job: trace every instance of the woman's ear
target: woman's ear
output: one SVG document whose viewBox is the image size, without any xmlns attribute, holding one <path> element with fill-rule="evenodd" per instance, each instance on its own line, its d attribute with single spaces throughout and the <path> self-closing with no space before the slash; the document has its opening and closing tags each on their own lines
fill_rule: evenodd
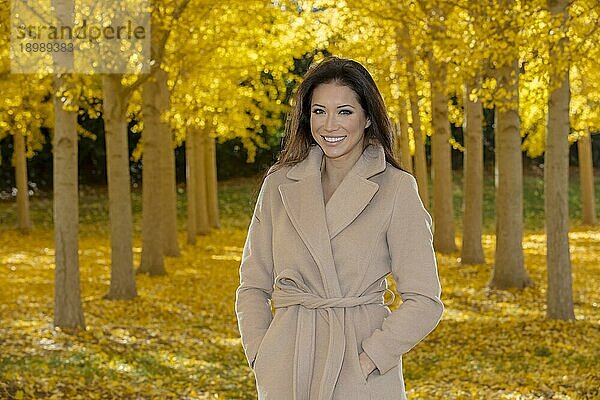
<svg viewBox="0 0 600 400">
<path fill-rule="evenodd" d="M 366 122 L 365 129 L 369 127 L 370 125 L 371 127 L 371 122 L 370 118 L 367 118 Z"/>
</svg>

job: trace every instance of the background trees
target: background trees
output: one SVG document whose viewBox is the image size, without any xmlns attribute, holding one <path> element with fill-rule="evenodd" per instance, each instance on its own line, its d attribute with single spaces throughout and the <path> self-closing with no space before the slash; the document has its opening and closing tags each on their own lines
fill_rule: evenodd
<svg viewBox="0 0 600 400">
<path fill-rule="evenodd" d="M 482 263 L 482 206 L 485 146 L 493 146 L 496 181 L 496 249 L 490 287 L 522 288 L 532 284 L 522 254 L 523 219 L 523 160 L 544 157 L 549 279 L 549 315 L 554 318 L 573 318 L 569 259 L 567 185 L 570 144 L 577 143 L 584 223 L 595 224 L 591 135 L 600 129 L 598 45 L 598 9 L 591 0 L 518 2 L 499 0 L 481 2 L 424 0 L 397 2 L 382 0 L 367 3 L 356 1 L 236 1 L 220 4 L 198 0 L 162 1 L 152 5 L 151 67 L 148 74 L 112 74 L 85 76 L 11 76 L 8 58 L 9 31 L 5 28 L 0 69 L 0 146 L 3 172 L 10 171 L 16 190 L 19 228 L 26 233 L 32 225 L 28 216 L 27 160 L 53 156 L 56 246 L 68 249 L 69 257 L 57 251 L 57 265 L 70 265 L 65 275 L 77 282 L 78 187 L 77 138 L 105 138 L 106 176 L 108 184 L 112 250 L 110 299 L 127 299 L 137 296 L 133 261 L 132 166 L 141 159 L 143 196 L 142 241 L 139 271 L 156 275 L 165 274 L 164 257 L 181 255 L 178 234 L 176 178 L 186 179 L 188 243 L 220 226 L 216 185 L 217 171 L 233 157 L 270 164 L 269 156 L 276 154 L 292 91 L 309 64 L 331 54 L 354 58 L 370 69 L 389 107 L 390 116 L 397 125 L 396 144 L 401 160 L 417 176 L 421 198 L 434 217 L 434 239 L 438 253 L 456 253 L 454 215 L 458 207 L 463 211 L 461 258 L 462 264 Z M 463 162 L 464 203 L 459 207 L 454 204 L 453 172 Z M 234 152 L 217 160 L 217 151 L 234 142 Z M 7 27 L 11 17 L 4 10 L 2 27 Z M 493 128 L 493 138 L 485 136 Z M 137 143 L 129 142 L 137 134 Z"/>
</svg>

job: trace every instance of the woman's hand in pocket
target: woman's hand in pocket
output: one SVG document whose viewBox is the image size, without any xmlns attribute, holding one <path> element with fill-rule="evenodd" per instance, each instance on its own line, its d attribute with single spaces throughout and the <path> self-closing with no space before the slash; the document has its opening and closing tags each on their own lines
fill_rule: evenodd
<svg viewBox="0 0 600 400">
<path fill-rule="evenodd" d="M 376 366 L 371 359 L 365 352 L 361 352 L 359 355 L 359 360 L 363 374 L 366 380 L 370 373 L 376 369 Z"/>
</svg>

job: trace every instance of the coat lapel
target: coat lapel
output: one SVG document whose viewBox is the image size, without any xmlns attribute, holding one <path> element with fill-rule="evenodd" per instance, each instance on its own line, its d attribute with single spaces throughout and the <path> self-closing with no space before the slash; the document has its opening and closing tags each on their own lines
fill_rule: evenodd
<svg viewBox="0 0 600 400">
<path fill-rule="evenodd" d="M 292 223 L 313 257 L 320 270 L 326 291 L 329 296 L 342 296 L 331 246 L 331 240 L 356 219 L 375 195 L 380 185 L 367 179 L 384 170 L 386 165 L 384 149 L 380 144 L 370 144 L 339 185 L 325 207 L 321 179 L 321 164 L 323 157 L 323 150 L 316 144 L 311 146 L 308 156 L 288 170 L 287 177 L 297 182 L 280 184 L 279 189 L 285 209 Z"/>
</svg>

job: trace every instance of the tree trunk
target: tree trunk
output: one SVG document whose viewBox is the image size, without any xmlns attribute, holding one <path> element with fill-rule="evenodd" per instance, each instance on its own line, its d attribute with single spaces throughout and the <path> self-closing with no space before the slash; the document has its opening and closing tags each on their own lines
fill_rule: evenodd
<svg viewBox="0 0 600 400">
<path fill-rule="evenodd" d="M 481 264 L 485 262 L 482 243 L 483 197 L 483 150 L 482 105 L 480 101 L 471 101 L 469 97 L 472 86 L 466 85 L 464 105 L 465 106 L 463 127 L 465 147 L 463 171 L 464 180 L 463 185 L 464 201 L 463 208 L 463 233 L 461 253 L 461 264 Z"/>
<path fill-rule="evenodd" d="M 160 88 L 160 109 L 157 109 L 157 126 L 160 130 L 160 141 L 161 161 L 160 165 L 161 171 L 161 182 L 160 186 L 162 202 L 162 216 L 161 221 L 163 241 L 163 251 L 166 256 L 180 256 L 180 251 L 178 241 L 176 195 L 176 181 L 175 160 L 171 128 L 168 123 L 161 122 L 159 116 L 163 112 L 169 107 L 169 98 L 170 94 L 167 82 L 167 73 L 160 68 L 156 73 L 157 84 Z"/>
<path fill-rule="evenodd" d="M 60 97 L 54 96 L 55 126 L 53 140 L 53 211 L 55 251 L 55 285 L 54 326 L 64 328 L 85 329 L 85 322 L 81 299 L 79 262 L 78 251 L 78 225 L 79 221 L 78 204 L 78 141 L 76 127 L 76 113 L 64 111 Z M 63 79 L 56 76 L 54 80 L 54 87 L 55 93 L 63 84 Z"/>
<path fill-rule="evenodd" d="M 206 165 L 207 189 L 207 206 L 209 218 L 209 223 L 211 227 L 220 228 L 220 223 L 218 201 L 217 171 L 216 148 L 216 140 L 208 135 L 206 138 L 206 155 L 205 159 Z"/>
<path fill-rule="evenodd" d="M 401 162 L 402 156 L 401 157 L 402 151 L 402 145 L 400 142 L 402 133 L 401 132 L 400 123 L 394 123 L 392 120 L 392 152 L 395 158 Z"/>
<path fill-rule="evenodd" d="M 499 88 L 504 88 L 506 92 L 511 94 L 506 104 L 497 105 L 496 114 L 495 150 L 496 166 L 496 238 L 495 261 L 491 279 L 488 283 L 490 287 L 499 289 L 514 288 L 522 288 L 533 284 L 524 267 L 522 242 L 523 226 L 523 208 L 522 157 L 520 127 L 518 111 L 518 63 L 516 60 L 511 64 L 501 67 L 497 72 L 497 80 Z"/>
<path fill-rule="evenodd" d="M 400 161 L 403 168 L 412 173 L 413 171 L 413 165 L 412 158 L 410 150 L 410 145 L 407 114 L 406 107 L 402 106 L 399 113 L 399 122 L 397 127 L 398 131 L 398 140 Z"/>
<path fill-rule="evenodd" d="M 55 327 L 71 329 L 86 329 L 81 298 L 78 245 L 78 228 L 79 220 L 78 197 L 78 155 L 77 114 L 63 110 L 61 87 L 65 86 L 64 72 L 72 71 L 73 65 L 73 58 L 72 53 L 64 52 L 53 53 L 54 74 L 53 91 L 54 124 L 53 147 L 53 210 L 55 261 L 54 316 L 53 323 Z M 72 0 L 57 0 L 52 3 L 54 7 L 56 19 L 63 25 L 70 25 L 74 16 L 74 6 Z"/>
<path fill-rule="evenodd" d="M 107 161 L 108 189 L 109 195 L 109 212 L 111 228 L 111 277 L 110 290 L 106 297 L 112 299 L 130 299 L 137 296 L 133 264 L 132 243 L 132 212 L 130 190 L 130 175 L 128 143 L 128 129 L 126 112 L 129 92 L 121 86 L 121 75 L 111 75 L 103 76 L 103 83 L 104 101 L 103 105 Z"/>
<path fill-rule="evenodd" d="M 552 71 L 550 75 L 550 85 L 551 89 L 548 106 L 548 118 L 546 128 L 546 139 L 544 161 L 544 186 L 545 220 L 547 240 L 547 264 L 548 270 L 547 307 L 547 316 L 552 319 L 574 320 L 572 277 L 568 234 L 569 228 L 569 208 L 568 204 L 569 182 L 569 114 L 570 92 L 568 66 L 566 71 Z M 554 1 L 551 10 L 552 14 L 558 16 L 563 15 L 563 26 L 567 18 L 567 0 Z M 567 44 L 565 39 L 561 39 L 550 51 L 550 60 L 560 60 Z"/>
<path fill-rule="evenodd" d="M 27 162 L 25 144 L 25 138 L 22 132 L 18 131 L 13 135 L 14 143 L 14 154 L 15 176 L 17 191 L 17 200 L 18 228 L 22 233 L 26 234 L 31 231 L 32 225 L 29 210 L 28 176 L 27 169 Z"/>
<path fill-rule="evenodd" d="M 582 214 L 582 223 L 585 225 L 596 225 L 597 221 L 594 186 L 594 180 L 591 139 L 590 134 L 586 134 L 577 140 L 578 156 L 578 163 L 580 183 Z"/>
<path fill-rule="evenodd" d="M 406 65 L 408 85 L 408 90 L 412 123 L 414 142 L 415 146 L 414 165 L 415 176 L 418 183 L 418 190 L 422 201 L 424 205 L 428 210 L 430 209 L 429 198 L 428 176 L 426 155 L 425 148 L 425 139 L 421 130 L 418 91 L 416 82 L 415 61 L 415 56 L 412 50 L 410 32 L 404 25 L 403 30 L 403 39 L 410 50 L 407 52 Z"/>
<path fill-rule="evenodd" d="M 154 75 L 143 84 L 142 108 L 144 127 L 142 134 L 143 146 L 142 160 L 143 164 L 142 179 L 143 212 L 142 217 L 142 247 L 141 260 L 138 272 L 153 275 L 166 275 L 164 264 L 162 232 L 161 221 L 164 217 L 161 198 L 161 173 L 160 169 L 161 153 L 161 145 L 160 136 L 163 132 L 160 121 L 160 113 L 163 107 L 160 92 L 162 88 L 157 82 Z"/>
<path fill-rule="evenodd" d="M 187 209 L 187 244 L 196 244 L 197 227 L 196 206 L 197 195 L 196 197 L 197 186 L 195 182 L 196 178 L 195 169 L 196 171 L 196 164 L 194 146 L 194 131 L 189 127 L 186 132 L 185 150 L 186 160 L 186 187 Z"/>
<path fill-rule="evenodd" d="M 196 176 L 195 180 L 196 188 L 196 201 L 197 233 L 203 235 L 208 234 L 210 231 L 209 215 L 207 203 L 207 188 L 206 155 L 207 151 L 205 150 L 207 141 L 204 130 L 195 129 L 193 142 L 195 147 L 195 162 L 196 166 L 193 172 Z"/>
<path fill-rule="evenodd" d="M 448 105 L 445 87 L 446 83 L 446 66 L 438 63 L 434 60 L 430 60 L 430 72 L 432 88 L 431 93 L 433 132 L 431 139 L 432 169 L 433 203 L 434 237 L 434 248 L 441 253 L 451 253 L 456 251 L 453 202 L 451 153 L 449 141 L 450 137 L 450 129 L 448 115 Z"/>
</svg>

